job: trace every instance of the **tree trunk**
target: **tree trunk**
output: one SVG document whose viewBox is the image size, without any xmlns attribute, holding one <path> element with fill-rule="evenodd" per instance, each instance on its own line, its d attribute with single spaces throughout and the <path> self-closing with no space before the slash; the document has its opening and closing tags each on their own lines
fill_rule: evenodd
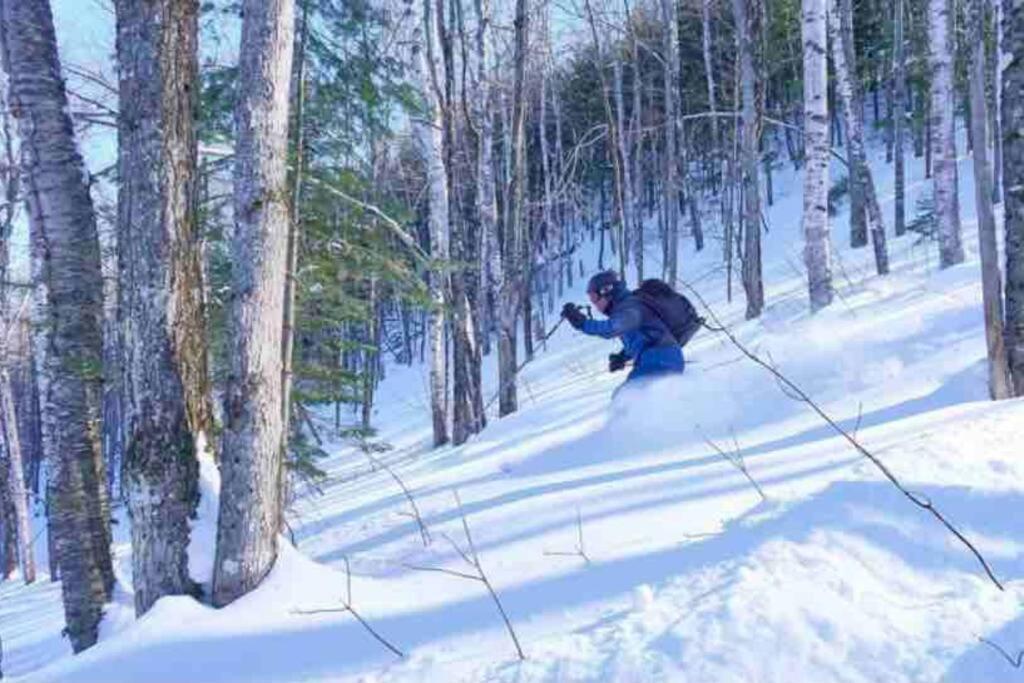
<svg viewBox="0 0 1024 683">
<path fill-rule="evenodd" d="M 614 93 L 616 108 L 616 121 L 618 148 L 621 170 L 622 200 L 622 213 L 623 227 L 620 233 L 621 237 L 620 272 L 624 278 L 629 257 L 628 241 L 636 234 L 635 202 L 633 194 L 633 181 L 630 155 L 626 133 L 626 112 L 623 91 L 623 72 L 621 59 L 616 55 L 613 62 L 614 72 Z"/>
<path fill-rule="evenodd" d="M 4 65 L 9 77 L 10 106 L 18 121 L 34 260 L 33 273 L 38 276 L 40 336 L 45 346 L 40 373 L 45 385 L 41 397 L 43 417 L 43 442 L 51 476 L 51 520 L 61 575 L 67 629 L 74 651 L 79 652 L 96 642 L 103 605 L 110 597 L 114 581 L 110 552 L 109 510 L 98 431 L 99 403 L 102 381 L 102 284 L 96 223 L 84 165 L 76 147 L 57 51 L 51 11 L 47 0 L 0 0 L 0 41 L 4 46 Z"/>
<path fill-rule="evenodd" d="M 240 94 L 235 112 L 237 132 L 234 172 L 234 203 L 235 233 L 232 246 L 232 364 L 225 399 L 221 465 L 222 482 L 213 588 L 213 604 L 222 607 L 255 588 L 272 568 L 278 552 L 278 533 L 282 519 L 281 485 L 285 439 L 282 400 L 282 335 L 289 218 L 287 176 L 289 98 L 294 36 L 294 0 L 244 0 L 238 88 Z"/>
<path fill-rule="evenodd" d="M 663 190 L 663 200 L 665 208 L 666 224 L 664 232 L 663 278 L 674 286 L 678 275 L 678 234 L 679 210 L 677 198 L 679 186 L 678 173 L 677 143 L 679 63 L 678 50 L 678 18 L 676 0 L 660 0 L 662 17 L 664 25 L 663 66 L 665 133 L 665 170 Z"/>
<path fill-rule="evenodd" d="M 836 89 L 843 108 L 848 140 L 847 152 L 852 193 L 855 185 L 861 196 L 863 213 L 873 246 L 877 273 L 883 276 L 889 272 L 889 267 L 884 225 L 871 171 L 867 161 L 863 137 L 862 104 L 859 88 L 855 80 L 857 74 L 853 35 L 853 18 L 851 0 L 832 0 L 829 27 L 832 54 L 836 75 Z M 857 223 L 852 218 L 859 213 L 851 203 L 851 229 Z M 851 243 L 861 238 L 852 230 Z"/>
<path fill-rule="evenodd" d="M 1001 84 L 1002 76 L 1002 11 L 1001 0 L 988 0 L 991 5 L 993 20 L 994 48 L 993 61 L 991 67 L 993 71 L 993 104 L 990 115 L 991 125 L 991 135 L 993 143 L 993 165 L 992 200 L 995 205 L 1001 203 L 1003 191 L 1002 185 L 1003 147 L 1003 142 L 1001 116 L 1002 92 Z"/>
<path fill-rule="evenodd" d="M 743 283 L 747 301 L 746 318 L 751 319 L 760 316 L 764 305 L 761 247 L 761 217 L 758 151 L 761 132 L 763 96 L 763 84 L 759 76 L 755 45 L 761 30 L 761 0 L 732 0 L 738 34 L 742 100 L 742 167 L 743 221 L 742 226 L 744 239 L 743 258 Z"/>
<path fill-rule="evenodd" d="M 151 3 L 117 0 L 117 41 L 120 82 L 118 236 L 123 356 L 125 471 L 132 536 L 133 581 L 136 613 L 141 616 L 162 596 L 195 593 L 188 565 L 189 526 L 199 499 L 196 441 L 200 432 L 210 427 L 205 397 L 205 333 L 201 297 L 200 260 L 196 204 L 197 145 L 193 117 L 197 104 L 197 6 L 171 0 Z"/>
<path fill-rule="evenodd" d="M 935 213 L 937 221 L 940 257 L 940 266 L 944 268 L 960 263 L 965 259 L 962 244 L 957 181 L 956 148 L 954 130 L 953 54 L 952 23 L 950 0 L 929 0 L 929 42 L 931 53 L 932 79 L 931 88 L 931 126 L 934 148 L 933 152 L 934 198 Z"/>
<path fill-rule="evenodd" d="M 894 219 L 895 235 L 900 236 L 906 232 L 905 206 L 905 171 L 904 148 L 904 123 L 906 115 L 906 63 L 904 39 L 904 0 L 895 0 L 894 21 L 894 106 L 893 137 L 895 174 L 894 189 Z"/>
<path fill-rule="evenodd" d="M 28 507 L 28 496 L 25 486 L 24 465 L 17 419 L 7 362 L 0 369 L 0 422 L 2 422 L 4 447 L 7 464 L 7 489 L 14 515 L 13 522 L 23 579 L 26 584 L 34 583 L 36 576 L 35 562 Z"/>
<path fill-rule="evenodd" d="M 437 44 L 435 19 L 432 15 L 430 0 L 407 0 L 408 14 L 413 37 L 408 62 L 419 85 L 420 109 L 411 119 L 414 141 L 426 168 L 428 213 L 431 256 L 439 265 L 449 259 L 449 199 L 445 161 L 442 110 L 443 102 L 442 85 L 435 70 L 434 57 Z M 428 333 L 430 348 L 430 398 L 433 428 L 433 443 L 435 447 L 448 443 L 447 354 L 444 339 L 447 297 L 446 277 L 443 268 L 433 268 L 428 279 L 431 303 L 428 325 Z"/>
<path fill-rule="evenodd" d="M 996 235 L 996 227 L 992 202 L 992 182 L 987 149 L 987 133 L 988 113 L 985 99 L 986 67 L 984 33 L 986 0 L 971 0 L 970 15 L 970 31 L 971 61 L 968 80 L 971 100 L 971 115 L 970 122 L 975 141 L 973 160 L 983 294 L 983 302 L 988 358 L 990 397 L 997 400 L 1009 398 L 1013 395 L 1003 329 L 1002 287 Z"/>
<path fill-rule="evenodd" d="M 633 240 L 634 250 L 634 264 L 637 276 L 636 282 L 642 282 L 644 278 L 644 232 L 642 204 L 644 182 L 642 96 L 643 84 L 640 48 L 636 33 L 636 26 L 631 23 L 630 28 L 633 38 L 632 44 L 633 68 L 633 92 L 632 133 L 633 177 L 634 185 L 631 198 L 634 203 L 633 213 L 635 223 Z"/>
<path fill-rule="evenodd" d="M 524 208 L 526 177 L 526 155 L 524 135 L 525 111 L 525 74 L 529 16 L 527 0 L 516 0 L 514 26 L 513 81 L 511 127 L 506 141 L 511 154 L 510 178 L 506 193 L 509 209 L 502 236 L 502 255 L 499 315 L 499 416 L 505 416 L 517 410 L 516 371 L 516 323 L 527 270 L 530 266 L 527 250 L 528 241 L 524 234 Z"/>
<path fill-rule="evenodd" d="M 1006 271 L 1005 297 L 1006 313 L 1006 341 L 1015 396 L 1024 396 L 1024 60 L 1018 56 L 1024 55 L 1024 12 L 1014 0 L 1004 0 L 1003 38 L 1006 51 L 1015 57 L 1008 62 L 1002 73 L 1003 178 L 1004 183 Z"/>
<path fill-rule="evenodd" d="M 5 534 L 7 540 L 16 541 L 16 555 L 20 558 L 24 583 L 32 583 L 35 579 L 35 564 L 25 483 L 28 472 L 22 446 L 24 440 L 20 432 L 19 417 L 14 398 L 12 377 L 16 362 L 15 351 L 28 352 L 27 335 L 22 335 L 23 311 L 11 307 L 14 302 L 10 294 L 10 247 L 19 192 L 20 169 L 14 151 L 6 93 L 0 93 L 0 99 L 4 154 L 0 180 L 3 184 L 5 205 L 0 222 L 0 336 L 0 420 L 5 474 L 0 477 L 0 486 L 5 487 L 7 496 Z M 12 543 L 5 553 L 5 578 L 14 558 L 14 548 Z M 29 295 L 26 291 L 21 301 L 27 305 Z"/>
<path fill-rule="evenodd" d="M 615 215 L 614 230 L 611 242 L 612 253 L 619 255 L 619 271 L 624 274 L 626 262 L 626 249 L 622 249 L 626 228 L 623 170 L 622 149 L 621 144 L 622 122 L 617 120 L 612 107 L 612 90 L 616 85 L 609 86 L 604 72 L 605 45 L 601 37 L 590 0 L 583 0 L 592 38 L 594 43 L 595 65 L 601 89 L 602 100 L 608 131 L 607 153 L 613 173 L 614 207 Z M 613 55 L 613 79 L 621 86 L 621 63 L 616 55 Z"/>
<path fill-rule="evenodd" d="M 720 147 L 718 119 L 715 115 L 717 111 L 717 101 L 712 54 L 711 27 L 711 0 L 702 0 L 701 4 L 702 16 L 702 49 L 709 108 L 712 115 L 710 121 L 712 136 L 711 145 L 712 155 L 722 155 L 722 174 L 715 186 L 724 181 L 724 156 Z"/>
<path fill-rule="evenodd" d="M 293 135 L 294 162 L 286 253 L 287 270 L 285 276 L 284 310 L 282 326 L 282 430 L 284 435 L 285 451 L 283 457 L 287 457 L 287 445 L 291 434 L 292 390 L 294 379 L 294 342 L 295 338 L 297 282 L 299 263 L 299 253 L 302 230 L 301 202 L 302 198 L 305 151 L 304 124 L 304 114 L 306 94 L 306 46 L 309 27 L 308 13 L 310 0 L 301 0 L 301 22 L 295 58 L 297 60 L 295 78 L 295 109 Z M 287 471 L 282 478 L 282 505 L 287 505 L 288 490 Z"/>
<path fill-rule="evenodd" d="M 832 303 L 834 293 L 831 268 L 831 248 L 828 215 L 829 139 L 829 124 L 827 104 L 827 41 L 826 0 L 803 0 L 802 23 L 803 56 L 805 159 L 803 214 L 803 231 L 805 240 L 804 257 L 808 272 L 811 310 L 816 311 Z"/>
</svg>

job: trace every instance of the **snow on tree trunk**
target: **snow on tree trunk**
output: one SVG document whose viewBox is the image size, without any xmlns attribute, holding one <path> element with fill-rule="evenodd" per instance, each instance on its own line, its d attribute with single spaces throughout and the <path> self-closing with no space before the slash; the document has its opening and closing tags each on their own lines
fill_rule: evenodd
<svg viewBox="0 0 1024 683">
<path fill-rule="evenodd" d="M 827 0 L 803 0 L 802 15 L 805 156 L 803 209 L 804 257 L 808 272 L 811 309 L 816 311 L 832 303 L 834 295 L 831 268 L 831 249 L 828 216 L 829 142 L 829 124 L 827 103 L 826 12 Z"/>
<path fill-rule="evenodd" d="M 893 134 L 895 175 L 894 186 L 894 226 L 896 235 L 901 237 L 906 231 L 905 208 L 905 172 L 904 149 L 904 124 L 906 113 L 906 63 L 904 37 L 904 0 L 895 0 L 896 4 L 894 12 L 894 111 Z"/>
<path fill-rule="evenodd" d="M 102 283 L 96 223 L 84 165 L 76 146 L 58 57 L 51 10 L 47 0 L 0 0 L 0 42 L 4 47 L 4 67 L 8 74 L 9 103 L 18 123 L 34 261 L 33 273 L 38 276 L 40 337 L 46 349 L 40 370 L 43 380 L 41 398 L 44 451 L 49 465 L 50 517 L 61 576 L 68 636 L 76 653 L 96 643 L 103 604 L 110 598 L 114 580 L 110 552 L 109 510 L 98 428 L 99 404 L 102 382 Z"/>
<path fill-rule="evenodd" d="M 675 284 L 678 272 L 678 230 L 679 214 L 678 193 L 679 189 L 677 149 L 677 137 L 679 64 L 678 49 L 678 16 L 676 0 L 661 0 L 662 20 L 665 28 L 663 50 L 664 59 L 663 74 L 665 125 L 665 161 L 664 192 L 663 199 L 665 208 L 666 224 L 664 232 L 664 251 L 663 276 L 670 283 Z"/>
<path fill-rule="evenodd" d="M 742 279 L 747 301 L 746 318 L 751 319 L 760 316 L 764 305 L 761 246 L 761 215 L 758 148 L 761 131 L 763 100 L 763 84 L 758 74 L 755 44 L 761 30 L 761 0 L 733 0 L 733 6 L 739 51 L 742 112 L 742 149 L 741 153 L 743 248 L 742 257 Z"/>
<path fill-rule="evenodd" d="M 836 90 L 842 105 L 846 125 L 848 145 L 847 149 L 851 184 L 855 184 L 860 193 L 864 215 L 873 246 L 877 273 L 883 275 L 889 273 L 889 267 L 884 225 L 872 174 L 868 165 L 864 143 L 861 94 L 856 79 L 857 74 L 853 36 L 853 18 L 851 0 L 831 0 L 829 27 L 831 49 L 836 77 Z M 857 214 L 851 202 L 851 215 Z"/>
<path fill-rule="evenodd" d="M 287 158 L 290 83 L 294 37 L 294 0 L 244 0 L 237 101 L 235 112 L 237 132 L 233 183 L 235 232 L 232 245 L 232 277 L 233 281 L 231 369 L 225 397 L 221 463 L 222 483 L 213 584 L 213 604 L 223 606 L 254 589 L 272 568 L 278 553 L 278 534 L 282 520 L 281 484 L 285 438 L 282 414 L 282 328 L 287 260 L 288 207 Z"/>
<path fill-rule="evenodd" d="M 988 114 L 985 96 L 986 66 L 984 33 L 985 11 L 985 0 L 971 0 L 970 13 L 970 32 L 971 60 L 968 79 L 970 94 L 970 122 L 974 138 L 973 160 L 983 300 L 989 374 L 989 392 L 994 400 L 1009 398 L 1013 395 L 1010 379 L 1003 328 L 1002 287 L 992 198 L 992 180 L 986 141 Z"/>
<path fill-rule="evenodd" d="M 125 480 L 132 531 L 133 582 L 136 613 L 142 615 L 162 596 L 194 593 L 195 585 L 188 573 L 189 522 L 199 501 L 195 434 L 210 427 L 206 395 L 205 325 L 202 311 L 199 228 L 195 215 L 197 154 L 194 114 L 197 104 L 197 9 L 193 4 L 167 0 L 151 3 L 117 0 L 117 41 L 120 83 L 118 233 L 123 356 Z"/>
<path fill-rule="evenodd" d="M 931 89 L 931 129 L 933 140 L 933 180 L 935 213 L 937 224 L 940 258 L 940 266 L 944 268 L 960 263 L 964 260 L 959 209 L 954 121 L 953 57 L 954 43 L 952 36 L 952 14 L 949 0 L 928 0 L 930 62 L 932 70 Z"/>
<path fill-rule="evenodd" d="M 1004 210 L 1006 262 L 1005 302 L 1006 342 L 1015 395 L 1024 397 L 1024 6 L 1013 0 L 1004 0 L 1003 39 L 1004 48 L 1011 57 L 1002 72 L 1002 107 Z"/>
</svg>

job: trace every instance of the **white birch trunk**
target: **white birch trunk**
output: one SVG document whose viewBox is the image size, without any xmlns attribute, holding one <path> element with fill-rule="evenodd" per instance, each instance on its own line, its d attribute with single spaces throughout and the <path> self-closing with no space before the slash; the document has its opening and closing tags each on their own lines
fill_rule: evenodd
<svg viewBox="0 0 1024 683">
<path fill-rule="evenodd" d="M 962 244 L 957 182 L 956 148 L 954 130 L 953 56 L 954 44 L 952 37 L 952 14 L 949 0 L 929 0 L 928 6 L 930 58 L 932 70 L 931 93 L 931 127 L 933 142 L 933 180 L 935 212 L 937 223 L 940 257 L 940 266 L 944 268 L 960 263 L 964 260 L 964 252 Z"/>
<path fill-rule="evenodd" d="M 10 106 L 18 124 L 33 252 L 33 275 L 38 277 L 38 309 L 40 362 L 43 447 L 48 466 L 50 526 L 61 577 L 67 632 L 74 650 L 78 652 L 96 643 L 103 604 L 110 598 L 114 581 L 110 550 L 109 508 L 98 427 L 102 374 L 102 281 L 96 221 L 84 164 L 76 146 L 58 54 L 52 16 L 48 0 L 0 0 L 0 38 L 8 81 Z"/>
<path fill-rule="evenodd" d="M 663 273 L 664 279 L 671 285 L 675 286 L 678 269 L 678 229 L 679 215 L 678 194 L 679 190 L 677 148 L 677 136 L 678 112 L 677 103 L 679 75 L 678 36 L 678 23 L 677 6 L 675 0 L 661 0 L 662 19 L 667 30 L 664 30 L 663 57 L 665 61 L 663 74 L 665 119 L 665 167 L 663 200 L 665 207 L 666 222 L 664 240 L 665 247 Z"/>
<path fill-rule="evenodd" d="M 995 44 L 992 68 L 994 72 L 993 79 L 994 89 L 991 136 L 993 143 L 993 169 L 992 200 L 995 205 L 1001 203 L 1003 190 L 1002 185 L 1002 150 L 1003 146 L 1001 122 L 1002 90 L 1001 86 L 1003 57 L 1002 46 L 1002 0 L 987 0 L 992 7 L 993 25 Z"/>
<path fill-rule="evenodd" d="M 613 59 L 614 87 L 614 95 L 616 107 L 616 123 L 620 162 L 621 166 L 621 192 L 623 228 L 621 232 L 620 249 L 621 274 L 625 276 L 625 265 L 628 260 L 628 243 L 631 238 L 635 239 L 636 232 L 635 206 L 633 194 L 633 183 L 628 140 L 626 133 L 626 113 L 623 92 L 623 71 L 621 58 L 617 54 Z"/>
<path fill-rule="evenodd" d="M 851 0 L 831 0 L 830 15 L 828 22 L 831 48 L 836 76 L 836 92 L 841 102 L 847 134 L 850 182 L 858 188 L 874 251 L 877 274 L 883 275 L 889 273 L 889 268 L 884 223 L 878 201 L 872 174 L 868 165 L 864 142 L 860 89 L 854 81 L 857 71 L 854 59 L 853 24 Z M 851 217 L 857 212 L 851 203 Z"/>
<path fill-rule="evenodd" d="M 832 303 L 834 293 L 831 268 L 831 249 L 828 216 L 829 154 L 829 129 L 827 87 L 827 59 L 826 0 L 803 0 L 802 11 L 805 158 L 803 208 L 804 257 L 808 272 L 811 310 L 816 311 Z"/>
<path fill-rule="evenodd" d="M 985 94 L 986 66 L 984 33 L 985 13 L 985 0 L 971 0 L 970 15 L 970 30 L 971 61 L 968 80 L 970 89 L 971 121 L 974 139 L 973 160 L 980 260 L 983 290 L 983 303 L 988 360 L 990 397 L 997 400 L 1009 398 L 1013 395 L 1003 329 L 1002 286 L 992 198 L 992 177 L 988 159 L 987 136 L 988 111 Z"/>
<path fill-rule="evenodd" d="M 742 278 L 747 303 L 745 315 L 748 320 L 760 316 L 764 306 L 764 295 L 761 247 L 761 216 L 758 148 L 761 132 L 761 110 L 763 106 L 763 85 L 759 78 L 755 45 L 761 29 L 761 0 L 733 0 L 734 17 L 738 28 L 739 68 L 742 108 L 741 183 L 743 227 Z"/>
<path fill-rule="evenodd" d="M 36 576 L 35 562 L 28 507 L 28 497 L 25 485 L 25 471 L 16 411 L 14 402 L 8 363 L 9 359 L 7 349 L 3 349 L 3 365 L 0 369 L 0 423 L 2 423 L 4 448 L 7 462 L 7 493 L 14 509 L 15 517 L 14 521 L 17 541 L 18 554 L 22 570 L 22 578 L 26 584 L 34 583 Z M 7 334 L 11 321 L 9 317 L 2 333 Z"/>
<path fill-rule="evenodd" d="M 433 59 L 437 45 L 436 24 L 433 20 L 430 0 L 408 0 L 406 4 L 410 29 L 412 33 L 409 55 L 409 65 L 415 75 L 420 102 L 420 110 L 411 117 L 413 140 L 426 168 L 429 230 L 431 245 L 431 256 L 437 265 L 449 260 L 449 200 L 444 153 L 441 90 L 444 86 L 436 71 Z M 430 351 L 430 398 L 433 428 L 433 442 L 435 447 L 449 442 L 447 386 L 447 357 L 444 336 L 445 331 L 446 281 L 443 269 L 435 267 L 429 275 L 431 306 L 428 321 L 428 335 Z"/>
<path fill-rule="evenodd" d="M 906 229 L 905 212 L 905 191 L 904 124 L 906 116 L 906 102 L 907 90 L 904 28 L 905 18 L 905 0 L 895 0 L 896 4 L 894 18 L 894 123 L 893 127 L 894 159 L 894 194 L 894 227 L 896 236 L 904 235 Z"/>
<path fill-rule="evenodd" d="M 234 171 L 234 209 L 235 231 L 233 243 L 232 365 L 225 398 L 222 449 L 222 482 L 212 600 L 217 607 L 227 604 L 257 587 L 275 563 L 283 512 L 282 487 L 284 447 L 282 377 L 284 303 L 289 219 L 287 172 L 289 97 L 294 37 L 294 0 L 244 0 L 239 65 L 239 98 L 235 112 L 237 135 Z"/>
</svg>

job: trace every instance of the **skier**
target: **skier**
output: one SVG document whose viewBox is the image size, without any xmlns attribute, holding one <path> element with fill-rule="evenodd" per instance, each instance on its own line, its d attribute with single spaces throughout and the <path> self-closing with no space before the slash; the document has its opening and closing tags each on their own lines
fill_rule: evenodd
<svg viewBox="0 0 1024 683">
<path fill-rule="evenodd" d="M 619 337 L 623 345 L 622 351 L 609 355 L 609 372 L 622 370 L 629 360 L 633 360 L 633 368 L 627 377 L 626 384 L 642 379 L 683 373 L 685 363 L 680 343 L 664 320 L 639 292 L 631 292 L 613 270 L 598 272 L 589 281 L 587 291 L 590 302 L 608 319 L 598 320 L 588 318 L 574 303 L 565 303 L 561 315 L 576 329 L 588 335 L 609 339 Z"/>
</svg>

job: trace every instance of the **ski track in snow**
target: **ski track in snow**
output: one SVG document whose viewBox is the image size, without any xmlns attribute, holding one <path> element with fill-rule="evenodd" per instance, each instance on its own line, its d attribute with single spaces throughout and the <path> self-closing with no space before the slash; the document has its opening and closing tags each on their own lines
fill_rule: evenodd
<svg viewBox="0 0 1024 683">
<path fill-rule="evenodd" d="M 1020 461 L 1024 401 L 988 402 L 970 159 L 959 168 L 967 264 L 938 273 L 936 246 L 911 235 L 890 241 L 893 275 L 874 277 L 870 251 L 846 249 L 846 210 L 832 218 L 838 298 L 833 307 L 809 316 L 799 241 L 800 182 L 790 168 L 778 170 L 765 247 L 766 312 L 760 321 L 744 322 L 741 290 L 727 303 L 715 243 L 700 255 L 684 244 L 681 268 L 748 347 L 770 360 L 885 462 L 911 489 L 930 498 L 985 553 L 1007 590 L 995 590 L 971 555 L 925 513 L 914 507 L 810 410 L 783 395 L 770 375 L 747 361 L 720 336 L 702 331 L 687 349 L 687 374 L 610 401 L 611 392 L 625 377 L 604 372 L 611 344 L 559 330 L 522 374 L 519 414 L 497 421 L 464 446 L 431 451 L 425 367 L 391 367 L 378 395 L 379 439 L 394 446 L 383 457 L 411 489 L 434 542 L 425 547 L 402 491 L 349 444 L 334 444 L 324 495 L 303 494 L 291 517 L 299 551 L 284 543 L 281 558 L 263 587 L 220 611 L 183 597 L 162 599 L 146 617 L 132 620 L 126 519 L 116 526 L 119 597 L 107 613 L 101 644 L 74 658 L 63 640 L 59 587 L 43 577 L 33 587 L 0 582 L 0 617 L 5 673 L 34 681 L 357 681 L 380 683 L 422 681 L 556 682 L 561 681 L 908 681 L 1024 681 L 1024 675 L 977 638 L 989 638 L 1014 655 L 1024 644 L 1024 462 Z M 471 572 L 454 546 L 466 549 L 456 489 L 481 558 L 528 656 L 520 663 L 493 602 L 480 583 L 413 567 Z M 346 613 L 298 614 L 304 610 L 339 607 L 345 596 L 345 558 L 352 564 L 352 605 L 377 631 L 408 655 L 397 660 Z M 706 438 L 730 453 L 738 447 L 746 467 L 768 496 L 763 502 L 739 470 L 714 452 Z M 891 216 L 892 169 L 873 159 L 884 214 Z M 908 159 L 908 208 L 925 186 L 918 160 Z M 596 264 L 596 244 L 584 248 L 589 273 Z M 657 246 L 652 244 L 647 263 L 658 266 Z"/>
</svg>

